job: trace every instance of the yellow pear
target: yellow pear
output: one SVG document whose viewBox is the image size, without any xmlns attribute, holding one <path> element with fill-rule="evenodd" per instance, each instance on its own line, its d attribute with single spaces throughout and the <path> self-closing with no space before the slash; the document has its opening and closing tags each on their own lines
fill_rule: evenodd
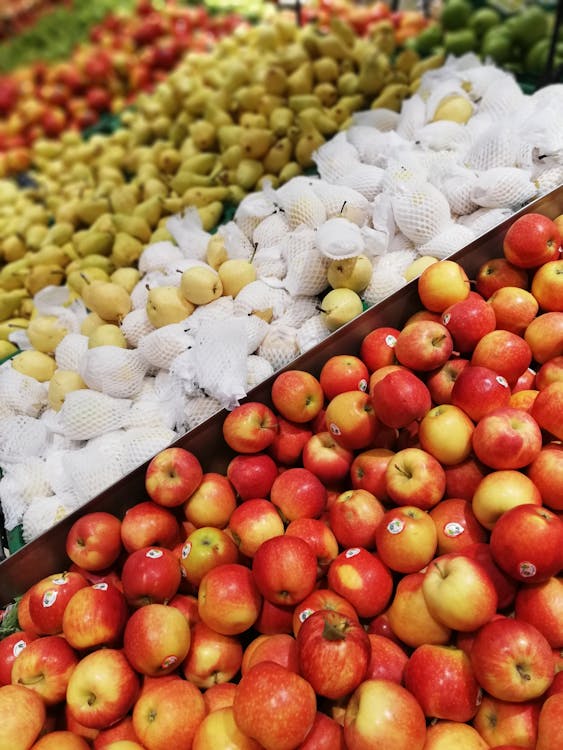
<svg viewBox="0 0 563 750">
<path fill-rule="evenodd" d="M 465 124 L 469 120 L 473 113 L 473 105 L 469 99 L 464 96 L 458 95 L 452 95 L 444 98 L 439 104 L 435 111 L 432 121 L 446 120 L 455 122 L 461 124 Z"/>
<path fill-rule="evenodd" d="M 51 408 L 56 411 L 59 411 L 64 402 L 66 395 L 70 392 L 87 388 L 86 384 L 78 373 L 74 371 L 56 369 L 53 374 L 50 380 L 48 390 L 48 401 Z"/>
<path fill-rule="evenodd" d="M 90 336 L 91 334 L 98 326 L 105 325 L 106 323 L 98 314 L 94 312 L 90 312 L 83 320 L 80 326 L 80 333 L 85 336 Z"/>
<path fill-rule="evenodd" d="M 219 267 L 218 272 L 223 288 L 223 294 L 234 298 L 244 286 L 256 280 L 257 276 L 256 270 L 251 261 L 243 259 L 228 259 Z"/>
<path fill-rule="evenodd" d="M 12 317 L 4 321 L 0 322 L 0 341 L 4 340 L 8 342 L 10 333 L 22 329 L 27 329 L 29 325 L 29 319 L 22 317 Z"/>
<path fill-rule="evenodd" d="M 156 328 L 171 324 L 180 322 L 189 316 L 195 308 L 193 304 L 186 300 L 181 293 L 179 288 L 174 286 L 162 286 L 150 289 L 147 300 L 146 307 L 147 316 L 152 325 Z"/>
<path fill-rule="evenodd" d="M 182 274 L 180 286 L 181 293 L 186 300 L 194 305 L 204 305 L 216 299 L 222 295 L 223 291 L 222 283 L 218 272 L 209 266 L 194 266 L 185 270 Z"/>
<path fill-rule="evenodd" d="M 13 354 L 18 351 L 18 347 L 9 341 L 7 340 L 0 339 L 0 362 Z"/>
<path fill-rule="evenodd" d="M 228 259 L 228 254 L 225 245 L 225 241 L 223 235 L 217 234 L 212 235 L 208 243 L 206 251 L 206 261 L 213 269 L 218 270 L 221 265 Z"/>
<path fill-rule="evenodd" d="M 111 275 L 109 280 L 121 286 L 130 294 L 136 285 L 140 278 L 140 273 L 137 268 L 127 267 L 117 268 Z"/>
<path fill-rule="evenodd" d="M 91 311 L 96 312 L 105 322 L 118 322 L 131 310 L 132 306 L 131 298 L 128 292 L 122 287 L 110 281 L 96 281 L 85 284 L 82 290 L 82 295 L 84 303 Z"/>
<path fill-rule="evenodd" d="M 57 317 L 53 315 L 38 315 L 31 320 L 27 329 L 27 333 L 30 343 L 36 350 L 46 353 L 53 353 L 56 347 L 69 331 L 59 322 Z"/>
<path fill-rule="evenodd" d="M 342 287 L 330 291 L 323 297 L 321 305 L 322 315 L 324 321 L 330 331 L 334 331 L 360 314 L 363 310 L 362 300 L 357 293 L 350 289 Z"/>
<path fill-rule="evenodd" d="M 81 294 L 85 286 L 96 281 L 109 281 L 109 277 L 106 271 L 97 267 L 92 267 L 85 269 L 80 269 L 74 270 L 67 274 L 67 284 L 71 289 L 79 294 Z"/>
<path fill-rule="evenodd" d="M 45 353 L 30 349 L 17 354 L 12 360 L 12 367 L 19 372 L 35 379 L 40 382 L 46 382 L 50 380 L 56 369 L 56 363 L 54 358 Z"/>
<path fill-rule="evenodd" d="M 119 326 L 111 323 L 103 323 L 95 328 L 90 334 L 88 338 L 88 347 L 92 348 L 109 345 L 115 346 L 126 349 L 127 347 L 127 341 Z"/>
<path fill-rule="evenodd" d="M 327 272 L 327 278 L 328 282 L 333 289 L 340 288 L 347 288 L 357 292 L 363 291 L 367 286 L 371 279 L 373 271 L 373 266 L 371 261 L 366 255 L 360 255 L 355 257 L 346 259 L 336 259 L 330 262 Z"/>
<path fill-rule="evenodd" d="M 54 264 L 40 264 L 31 268 L 24 281 L 24 286 L 30 296 L 35 296 L 39 291 L 47 286 L 57 286 L 61 285 L 65 277 L 65 270 L 58 265 Z"/>
<path fill-rule="evenodd" d="M 419 276 L 426 268 L 434 263 L 438 262 L 437 259 L 431 256 L 420 256 L 413 261 L 405 270 L 403 273 L 404 278 L 409 282 Z"/>
</svg>

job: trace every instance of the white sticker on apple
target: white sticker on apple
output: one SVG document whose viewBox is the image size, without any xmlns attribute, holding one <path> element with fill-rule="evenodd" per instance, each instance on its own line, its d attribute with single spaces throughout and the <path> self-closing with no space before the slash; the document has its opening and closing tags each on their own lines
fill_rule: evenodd
<svg viewBox="0 0 563 750">
<path fill-rule="evenodd" d="M 358 386 L 359 390 L 363 392 L 367 392 L 368 388 L 368 383 L 365 379 L 361 379 L 358 384 Z"/>
<path fill-rule="evenodd" d="M 451 314 L 449 313 L 445 313 L 442 317 L 442 321 L 443 325 L 447 326 L 451 318 Z"/>
<path fill-rule="evenodd" d="M 146 554 L 146 557 L 149 558 L 153 559 L 157 559 L 163 556 L 163 552 L 161 550 L 153 549 L 149 549 Z"/>
<path fill-rule="evenodd" d="M 464 527 L 460 524 L 456 522 L 448 522 L 444 527 L 444 534 L 448 537 L 452 538 L 456 537 L 460 535 L 465 531 Z"/>
<path fill-rule="evenodd" d="M 526 578 L 530 578 L 536 575 L 536 566 L 532 563 L 528 561 L 522 561 L 519 565 L 519 572 L 522 577 Z"/>
<path fill-rule="evenodd" d="M 507 380 L 502 376 L 501 377 L 500 375 L 496 377 L 496 381 L 501 385 L 504 387 L 509 388 Z"/>
<path fill-rule="evenodd" d="M 42 600 L 42 607 L 48 608 L 52 606 L 55 602 L 58 596 L 58 592 L 54 590 L 49 590 L 44 593 Z"/>
<path fill-rule="evenodd" d="M 12 651 L 14 657 L 16 657 L 25 649 L 27 644 L 25 640 L 21 639 L 23 640 L 18 640 L 14 645 Z"/>
<path fill-rule="evenodd" d="M 178 657 L 175 655 L 171 655 L 164 658 L 161 664 L 161 669 L 166 669 L 173 665 L 178 661 Z"/>
<path fill-rule="evenodd" d="M 385 341 L 386 345 L 391 348 L 394 348 L 397 340 L 395 336 L 394 336 L 390 334 L 386 336 Z"/>
<path fill-rule="evenodd" d="M 181 556 L 182 559 L 186 559 L 189 555 L 191 551 L 192 546 L 191 542 L 187 541 L 184 545 L 182 549 Z"/>
<path fill-rule="evenodd" d="M 300 612 L 298 618 L 301 623 L 303 622 L 315 612 L 312 608 L 305 608 L 304 610 Z"/>
<path fill-rule="evenodd" d="M 394 535 L 398 534 L 402 532 L 405 526 L 404 522 L 398 518 L 394 518 L 387 524 L 387 529 L 390 533 Z"/>
<path fill-rule="evenodd" d="M 359 554 L 361 550 L 358 548 L 351 548 L 345 551 L 345 558 L 350 558 L 355 556 Z"/>
<path fill-rule="evenodd" d="M 51 580 L 52 583 L 56 585 L 63 585 L 67 582 L 65 577 L 56 577 Z"/>
<path fill-rule="evenodd" d="M 329 425 L 329 429 L 332 434 L 335 435 L 339 436 L 341 434 L 341 430 L 340 429 L 336 424 L 332 423 Z"/>
<path fill-rule="evenodd" d="M 93 585 L 92 588 L 99 590 L 107 591 L 108 589 L 108 584 L 105 582 L 100 582 Z"/>
</svg>

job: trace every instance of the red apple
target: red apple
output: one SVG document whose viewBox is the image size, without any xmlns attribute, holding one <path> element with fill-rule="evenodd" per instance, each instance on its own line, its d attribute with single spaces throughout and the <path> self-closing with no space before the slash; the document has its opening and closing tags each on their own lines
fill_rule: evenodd
<svg viewBox="0 0 563 750">
<path fill-rule="evenodd" d="M 167 674 L 177 669 L 186 656 L 190 645 L 190 626 L 184 615 L 175 607 L 171 607 L 161 604 L 148 604 L 135 611 L 128 620 L 123 635 L 123 648 L 128 660 L 138 673 L 155 677 Z"/>
<path fill-rule="evenodd" d="M 505 286 L 498 289 L 488 298 L 488 302 L 495 312 L 496 328 L 511 332 L 517 335 L 522 336 L 528 326 L 537 315 L 539 307 L 538 303 L 533 294 L 526 289 L 515 286 Z"/>
<path fill-rule="evenodd" d="M 402 329 L 395 344 L 395 356 L 399 363 L 413 370 L 424 372 L 434 370 L 444 365 L 449 359 L 453 350 L 453 341 L 447 328 L 440 323 L 433 321 L 417 321 L 409 324 Z"/>
<path fill-rule="evenodd" d="M 325 575 L 330 564 L 336 557 L 339 551 L 338 541 L 333 530 L 323 521 L 319 519 L 309 518 L 299 518 L 290 522 L 285 531 L 286 535 L 292 536 L 296 536 L 306 541 L 312 547 L 317 559 L 317 578 L 320 579 Z"/>
<path fill-rule="evenodd" d="M 304 678 L 274 662 L 260 662 L 243 675 L 236 689 L 233 705 L 234 719 L 240 730 L 270 750 L 291 750 L 303 742 L 313 725 L 317 712 L 316 698 L 313 688 Z"/>
<path fill-rule="evenodd" d="M 276 508 L 285 522 L 289 522 L 299 518 L 316 518 L 320 516 L 325 508 L 327 500 L 327 492 L 320 479 L 309 469 L 300 467 L 292 467 L 280 473 L 273 482 L 270 493 L 270 500 Z"/>
<path fill-rule="evenodd" d="M 486 530 L 477 520 L 474 514 L 469 500 L 462 498 L 447 498 L 431 509 L 429 514 L 435 524 L 437 540 L 437 550 L 440 555 L 452 552 L 461 552 L 474 543 L 484 542 L 488 541 L 488 535 Z"/>
<path fill-rule="evenodd" d="M 203 622 L 219 633 L 226 635 L 238 635 L 252 626 L 258 617 L 261 605 L 261 597 L 253 575 L 249 568 L 240 564 L 236 563 L 220 565 L 210 570 L 201 581 L 198 591 L 198 602 L 199 614 Z"/>
<path fill-rule="evenodd" d="M 445 644 L 450 642 L 451 634 L 451 629 L 433 616 L 430 612 L 423 594 L 422 587 L 424 580 L 424 572 L 404 575 L 398 582 L 394 596 L 387 613 L 388 623 L 394 636 L 407 646 L 414 648 L 425 643 Z"/>
<path fill-rule="evenodd" d="M 466 459 L 457 465 L 445 467 L 446 481 L 446 497 L 461 498 L 471 500 L 477 487 L 487 472 L 487 469 L 472 454 Z"/>
<path fill-rule="evenodd" d="M 79 650 L 90 649 L 96 647 L 116 645 L 120 641 L 129 613 L 124 595 L 118 588 L 105 582 L 101 582 L 81 589 L 74 594 L 69 601 L 64 611 L 62 625 L 63 635 L 72 647 Z"/>
<path fill-rule="evenodd" d="M 491 411 L 482 417 L 477 424 L 472 436 L 472 444 L 475 455 L 481 462 L 493 469 L 500 470 L 520 469 L 531 463 L 538 455 L 542 446 L 542 436 L 541 431 L 535 419 L 524 410 L 507 407 Z"/>
<path fill-rule="evenodd" d="M 297 653 L 297 643 L 295 637 L 287 633 L 280 633 L 276 634 L 260 634 L 249 643 L 244 650 L 240 667 L 242 676 L 253 666 L 258 663 L 264 661 L 273 661 L 290 670 L 295 672 L 299 672 L 299 665 Z"/>
<path fill-rule="evenodd" d="M 424 269 L 417 282 L 418 295 L 423 306 L 432 312 L 443 313 L 446 308 L 459 301 L 466 299 L 470 291 L 470 284 L 466 272 L 458 262 L 446 260 L 439 263 L 433 264 Z"/>
<path fill-rule="evenodd" d="M 40 734 L 46 719 L 46 710 L 44 702 L 37 693 L 25 687 L 18 685 L 6 685 L 0 687 L 0 711 L 3 717 L 0 727 L 0 745 L 6 748 L 20 748 L 27 750 L 31 747 Z"/>
<path fill-rule="evenodd" d="M 539 392 L 538 390 L 532 389 L 528 389 L 524 390 L 520 390 L 512 393 L 508 405 L 509 407 L 523 410 L 530 414 L 531 414 L 533 404 Z"/>
<path fill-rule="evenodd" d="M 542 364 L 535 376 L 535 386 L 538 390 L 542 390 L 553 382 L 558 382 L 563 380 L 563 356 L 557 356 Z"/>
<path fill-rule="evenodd" d="M 232 458 L 227 467 L 227 476 L 241 500 L 247 500 L 251 498 L 260 498 L 268 496 L 274 481 L 278 474 L 278 468 L 272 457 L 266 454 L 255 454 L 253 455 L 238 455 Z"/>
<path fill-rule="evenodd" d="M 117 560 L 122 549 L 121 536 L 121 521 L 114 515 L 104 512 L 91 512 L 79 517 L 72 525 L 67 534 L 66 541 L 66 553 L 73 563 L 87 570 L 98 571 L 108 568 Z"/>
<path fill-rule="evenodd" d="M 545 581 L 519 588 L 514 601 L 516 618 L 528 622 L 533 625 L 546 637 L 552 648 L 563 649 L 563 579 L 559 577 L 551 577 Z"/>
<path fill-rule="evenodd" d="M 488 368 L 474 365 L 469 365 L 460 372 L 454 384 L 451 394 L 451 403 L 464 411 L 474 422 L 478 422 L 481 418 L 493 410 L 507 406 L 511 395 L 507 380 Z"/>
<path fill-rule="evenodd" d="M 181 573 L 180 562 L 175 553 L 168 549 L 152 546 L 136 550 L 127 557 L 123 565 L 121 578 L 123 586 L 123 592 L 130 606 L 137 607 L 152 603 L 166 603 L 177 593 L 181 580 Z"/>
<path fill-rule="evenodd" d="M 286 466 L 294 466 L 300 459 L 304 446 L 313 434 L 313 431 L 306 425 L 301 425 L 293 423 L 280 417 L 278 421 L 278 430 L 273 441 L 268 448 L 268 452 L 277 463 Z M 322 410 L 319 414 L 324 416 Z"/>
<path fill-rule="evenodd" d="M 262 403 L 256 402 L 245 402 L 232 410 L 226 417 L 223 423 L 223 436 L 228 446 L 237 453 L 257 453 L 265 450 L 273 441 L 278 428 L 276 415 L 269 407 Z"/>
<path fill-rule="evenodd" d="M 314 588 L 316 584 L 317 568 L 317 560 L 314 550 L 305 540 L 295 536 L 282 535 L 270 539 L 264 542 L 255 553 L 252 562 L 252 572 L 257 587 L 263 597 L 274 603 L 285 606 L 297 604 L 305 598 Z"/>
<path fill-rule="evenodd" d="M 414 696 L 402 686 L 388 680 L 365 680 L 354 692 L 347 703 L 344 719 L 344 738 L 348 750 L 423 750 L 426 736 L 426 723 L 423 711 Z"/>
<path fill-rule="evenodd" d="M 212 526 L 197 528 L 188 537 L 181 550 L 180 561 L 185 577 L 189 583 L 197 587 L 205 574 L 211 569 L 220 564 L 238 562 L 239 558 L 237 546 L 229 534 L 225 531 Z"/>
<path fill-rule="evenodd" d="M 168 603 L 169 606 L 176 607 L 184 615 L 191 627 L 192 626 L 199 621 L 198 606 L 197 597 L 194 595 L 178 593 Z"/>
<path fill-rule="evenodd" d="M 275 506 L 268 500 L 260 498 L 246 500 L 234 510 L 229 520 L 228 530 L 241 553 L 247 557 L 252 558 L 262 543 L 266 540 L 284 534 L 284 524 Z"/>
<path fill-rule="evenodd" d="M 453 340 L 453 346 L 456 351 L 463 354 L 472 352 L 476 345 L 483 336 L 495 329 L 496 321 L 494 310 L 481 295 L 475 292 L 470 292 L 467 298 L 446 308 L 442 315 L 442 323 L 448 330 Z"/>
<path fill-rule="evenodd" d="M 121 524 L 121 537 L 124 548 L 128 553 L 150 546 L 157 546 L 172 549 L 181 539 L 179 524 L 175 515 L 169 510 L 152 501 L 145 501 L 134 504 L 126 511 Z"/>
<path fill-rule="evenodd" d="M 342 596 L 350 602 L 360 617 L 374 617 L 385 609 L 391 598 L 393 587 L 392 575 L 386 565 L 374 554 L 363 548 L 356 547 L 347 549 L 340 553 L 330 565 L 327 576 L 329 588 Z"/>
<path fill-rule="evenodd" d="M 509 287 L 516 288 L 528 289 L 529 281 L 527 271 L 512 264 L 504 257 L 495 257 L 486 261 L 479 267 L 475 276 L 475 287 L 477 292 L 486 299 L 490 299 L 498 290 Z"/>
<path fill-rule="evenodd" d="M 552 358 L 563 354 L 563 312 L 546 312 L 534 318 L 527 327 L 524 333 L 524 338 L 531 348 L 534 361 L 540 364 L 540 365 Z"/>
<path fill-rule="evenodd" d="M 271 396 L 273 404 L 278 413 L 284 418 L 298 424 L 306 423 L 315 418 L 324 405 L 324 392 L 319 380 L 310 373 L 302 370 L 290 369 L 280 373 L 275 377 L 271 387 Z"/>
<path fill-rule="evenodd" d="M 375 532 L 384 516 L 385 510 L 382 504 L 372 493 L 362 489 L 352 489 L 339 494 L 335 502 L 331 504 L 328 514 L 329 525 L 341 547 L 364 547 L 368 549 L 375 547 Z"/>
<path fill-rule="evenodd" d="M 544 505 L 557 512 L 563 510 L 563 446 L 557 442 L 551 442 L 544 445 L 537 456 L 526 469 L 527 475 L 539 491 Z"/>
<path fill-rule="evenodd" d="M 236 506 L 236 497 L 232 484 L 226 476 L 216 472 L 207 472 L 196 490 L 188 499 L 184 505 L 184 513 L 186 520 L 192 523 L 195 527 L 212 526 L 219 528 L 226 528 L 230 517 Z"/>
<path fill-rule="evenodd" d="M 458 464 L 465 460 L 471 452 L 474 424 L 463 410 L 452 404 L 441 404 L 429 410 L 419 424 L 418 437 L 421 448 L 432 455 L 443 465 L 453 465 Z"/>
<path fill-rule="evenodd" d="M 427 729 L 425 750 L 448 750 L 455 747 L 458 750 L 488 750 L 489 746 L 475 729 L 468 724 L 459 722 L 454 722 L 446 720 L 438 720 L 430 724 Z"/>
<path fill-rule="evenodd" d="M 562 721 L 563 711 L 563 695 L 560 694 L 549 697 L 543 704 L 539 715 L 538 726 L 538 732 L 536 750 L 549 750 L 552 748 L 559 747 L 563 741 L 563 725 Z"/>
<path fill-rule="evenodd" d="M 33 640 L 37 637 L 35 634 L 18 630 L 0 639 L 0 687 L 11 684 L 11 676 L 12 666 L 15 659 L 24 648 Z"/>
<path fill-rule="evenodd" d="M 41 635 L 61 633 L 64 611 L 69 601 L 76 591 L 88 585 L 87 581 L 81 574 L 74 572 L 65 572 L 48 576 L 31 586 L 29 597 L 29 614 L 33 623 L 35 631 Z"/>
<path fill-rule="evenodd" d="M 532 359 L 532 353 L 528 344 L 521 336 L 511 332 L 497 329 L 485 334 L 477 343 L 473 350 L 471 358 L 471 365 L 486 367 L 496 372 L 507 380 L 508 384 L 512 387 L 517 383 L 518 379 L 530 366 Z"/>
<path fill-rule="evenodd" d="M 505 258 L 515 266 L 526 269 L 537 267 L 545 263 L 560 258 L 561 237 L 556 225 L 553 220 L 542 214 L 532 212 L 521 216 L 513 222 L 505 234 L 503 242 L 503 250 Z"/>
<path fill-rule="evenodd" d="M 330 357 L 323 365 L 319 374 L 319 380 L 326 399 L 330 400 L 340 393 L 356 390 L 365 392 L 368 390 L 369 370 L 362 358 L 351 355 L 342 354 Z"/>
<path fill-rule="evenodd" d="M 526 622 L 507 617 L 494 620 L 484 625 L 476 635 L 470 655 L 476 678 L 483 689 L 492 696 L 504 701 L 519 702 L 532 700 L 542 695 L 552 683 L 554 673 L 551 648 L 543 635 L 533 626 Z"/>
<path fill-rule="evenodd" d="M 543 264 L 536 270 L 532 279 L 531 290 L 533 295 L 538 302 L 541 309 L 547 312 L 563 312 L 563 259 L 559 258 Z"/>
<path fill-rule="evenodd" d="M 364 362 L 370 373 L 382 367 L 396 363 L 394 349 L 397 337 L 400 333 L 399 329 L 383 326 L 375 329 L 366 335 L 362 340 L 360 347 L 360 358 Z"/>
<path fill-rule="evenodd" d="M 31 750 L 88 750 L 91 746 L 86 740 L 73 732 L 68 730 L 55 730 L 43 735 L 37 742 L 33 744 Z"/>
<path fill-rule="evenodd" d="M 494 525 L 491 535 L 490 545 L 493 558 L 499 567 L 518 581 L 530 583 L 544 581 L 558 573 L 563 567 L 563 520 L 549 509 L 532 504 L 522 504 L 504 512 Z"/>
<path fill-rule="evenodd" d="M 65 698 L 70 678 L 79 660 L 75 652 L 62 636 L 54 635 L 39 638 L 30 642 L 15 658 L 12 666 L 11 679 L 12 684 L 24 686 L 40 695 L 46 706 L 52 706 L 62 702 Z"/>
<path fill-rule="evenodd" d="M 233 681 L 214 684 L 207 688 L 203 694 L 204 702 L 208 713 L 227 707 L 232 707 L 236 690 L 236 685 Z"/>
<path fill-rule="evenodd" d="M 334 485 L 346 478 L 349 472 L 354 456 L 353 451 L 341 445 L 330 432 L 324 430 L 315 433 L 308 439 L 303 448 L 302 455 L 303 467 L 313 474 L 325 485 Z"/>
<path fill-rule="evenodd" d="M 485 567 L 463 553 L 451 553 L 437 557 L 430 563 L 424 575 L 422 590 L 430 614 L 446 626 L 458 631 L 469 632 L 477 629 L 489 621 L 497 610 L 498 597 L 494 584 Z"/>
<path fill-rule="evenodd" d="M 376 416 L 384 425 L 394 428 L 402 428 L 414 421 L 422 418 L 431 407 L 431 398 L 427 387 L 416 375 L 404 367 L 389 372 L 382 378 L 373 383 L 370 379 L 370 394 L 373 407 Z"/>
<path fill-rule="evenodd" d="M 188 653 L 181 666 L 181 670 L 188 681 L 202 689 L 208 688 L 214 684 L 230 681 L 241 669 L 243 653 L 243 646 L 237 637 L 218 633 L 204 623 L 199 621 L 192 629 L 191 640 Z"/>
<path fill-rule="evenodd" d="M 285 606 L 272 603 L 265 599 L 263 599 L 258 617 L 253 626 L 254 630 L 261 634 L 266 634 L 293 633 L 293 616 L 294 608 L 291 606 Z"/>
<path fill-rule="evenodd" d="M 425 381 L 430 393 L 433 402 L 438 405 L 451 403 L 451 395 L 454 384 L 460 372 L 469 365 L 469 360 L 461 357 L 456 357 L 450 359 L 439 368 L 434 371 L 429 373 Z"/>
<path fill-rule="evenodd" d="M 298 632 L 296 640 L 300 674 L 310 683 L 317 694 L 333 700 L 343 698 L 353 691 L 364 679 L 369 661 L 371 645 L 368 635 L 361 624 L 355 619 L 350 619 L 335 610 L 319 610 L 306 619 Z"/>
<path fill-rule="evenodd" d="M 428 510 L 437 504 L 443 497 L 445 490 L 445 472 L 438 460 L 429 453 L 419 448 L 407 448 L 396 453 L 386 469 L 386 484 L 387 494 L 396 505 L 406 505 L 415 506 L 424 510 Z"/>
<path fill-rule="evenodd" d="M 516 702 L 499 700 L 490 695 L 485 694 L 472 723 L 487 744 L 496 750 L 503 748 L 510 750 L 523 747 L 534 748 L 536 743 L 540 705 L 537 700 Z"/>
<path fill-rule="evenodd" d="M 321 711 L 317 711 L 313 725 L 305 739 L 299 746 L 299 750 L 344 750 L 343 737 L 343 731 L 341 726 L 338 722 Z"/>
<path fill-rule="evenodd" d="M 201 692 L 196 686 L 184 679 L 158 678 L 155 684 L 140 695 L 133 707 L 132 717 L 134 730 L 142 746 L 154 750 L 168 750 L 172 747 L 192 747 L 195 734 L 206 714 L 206 708 Z"/>
<path fill-rule="evenodd" d="M 371 398 L 368 393 L 358 390 L 341 392 L 333 397 L 326 407 L 325 418 L 327 428 L 338 444 L 348 450 L 364 449 L 372 446 L 378 430 L 378 423 L 374 411 Z"/>
<path fill-rule="evenodd" d="M 536 371 L 530 367 L 519 377 L 515 384 L 512 388 L 512 393 L 513 395 L 517 393 L 522 390 L 528 390 L 535 389 L 536 383 Z"/>
<path fill-rule="evenodd" d="M 304 621 L 315 612 L 320 610 L 338 612 L 348 619 L 359 619 L 354 607 L 348 600 L 331 589 L 317 588 L 303 600 L 294 608 L 292 616 L 293 624 L 293 633 L 296 638 Z"/>
<path fill-rule="evenodd" d="M 480 689 L 474 674 L 469 656 L 461 649 L 450 646 L 423 644 L 415 649 L 409 658 L 404 671 L 404 685 L 415 697 L 427 717 L 467 723 L 475 716 L 480 700 Z"/>
<path fill-rule="evenodd" d="M 518 505 L 532 503 L 540 507 L 542 502 L 540 492 L 532 481 L 522 472 L 515 470 L 501 470 L 491 472 L 482 478 L 475 489 L 472 500 L 472 509 L 479 523 L 487 529 L 492 530 L 500 516 L 509 509 Z"/>
<path fill-rule="evenodd" d="M 426 512 L 415 506 L 405 506 L 388 510 L 375 530 L 375 543 L 378 555 L 385 564 L 392 570 L 403 573 L 414 573 L 426 566 L 434 556 L 437 546 L 437 531 L 432 517 Z"/>
<path fill-rule="evenodd" d="M 494 561 L 491 551 L 490 544 L 483 542 L 476 542 L 463 549 L 463 554 L 479 562 L 486 570 L 497 592 L 498 602 L 497 608 L 499 611 L 504 610 L 513 604 L 518 586 L 515 580 L 501 569 Z"/>
<path fill-rule="evenodd" d="M 161 451 L 151 459 L 147 467 L 145 475 L 145 487 L 150 498 L 159 505 L 166 507 L 176 507 L 183 504 L 198 487 L 203 477 L 203 471 L 199 460 L 192 452 L 180 447 L 170 447 Z"/>
<path fill-rule="evenodd" d="M 192 750 L 205 750 L 212 747 L 237 748 L 237 750 L 261 750 L 261 746 L 253 739 L 241 731 L 234 720 L 234 714 L 232 706 L 225 706 L 208 713 L 197 727 L 191 746 Z"/>
<path fill-rule="evenodd" d="M 388 498 L 386 490 L 385 473 L 390 460 L 394 454 L 394 451 L 384 448 L 375 448 L 361 452 L 355 456 L 350 467 L 350 476 L 352 488 L 357 489 L 364 489 L 376 496 L 380 501 L 385 502 Z"/>
<path fill-rule="evenodd" d="M 560 416 L 563 412 L 563 381 L 557 381 L 552 383 L 539 392 L 532 405 L 531 415 L 541 428 L 549 433 L 559 440 L 563 440 L 563 421 Z"/>
<path fill-rule="evenodd" d="M 404 649 L 397 643 L 385 636 L 375 633 L 371 633 L 368 628 L 368 635 L 371 647 L 370 654 L 370 658 L 367 669 L 365 679 L 386 679 L 394 682 L 398 684 L 403 684 L 404 669 L 408 661 L 408 656 Z"/>
</svg>

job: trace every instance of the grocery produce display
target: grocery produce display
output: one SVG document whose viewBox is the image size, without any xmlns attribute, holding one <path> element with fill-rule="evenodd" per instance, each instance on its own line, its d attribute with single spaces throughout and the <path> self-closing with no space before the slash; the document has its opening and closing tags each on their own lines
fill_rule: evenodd
<svg viewBox="0 0 563 750">
<path fill-rule="evenodd" d="M 310 747 L 356 750 L 524 747 L 551 750 L 562 741 L 560 669 L 563 544 L 562 424 L 561 195 L 537 201 L 451 258 L 427 266 L 418 278 L 344 328 L 254 389 L 248 399 L 162 450 L 110 490 L 46 534 L 50 547 L 35 540 L 0 565 L 0 591 L 20 595 L 4 616 L 0 655 L 1 738 L 6 746 L 19 738 L 21 748 L 68 747 L 183 748 L 235 747 L 295 750 Z"/>
</svg>

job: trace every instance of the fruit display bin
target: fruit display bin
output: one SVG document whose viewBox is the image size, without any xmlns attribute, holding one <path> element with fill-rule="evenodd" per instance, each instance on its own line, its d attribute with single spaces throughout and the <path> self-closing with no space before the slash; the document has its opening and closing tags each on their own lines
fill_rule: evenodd
<svg viewBox="0 0 563 750">
<path fill-rule="evenodd" d="M 55 571 L 63 571 L 69 564 L 65 551 L 65 539 L 70 527 L 80 516 L 93 511 L 108 511 L 121 518 L 128 508 L 148 497 L 145 490 L 145 476 L 148 460 L 96 497 L 66 517 L 40 536 L 19 549 L 0 563 L 0 604 L 6 604 L 26 591 L 33 583 Z M 303 369 L 317 376 L 326 359 L 338 354 L 357 354 L 364 337 L 376 327 L 385 326 L 401 327 L 409 316 L 420 307 L 416 279 L 337 330 L 314 347 L 285 366 L 282 370 Z M 553 218 L 563 213 L 563 185 L 525 207 L 448 258 L 462 265 L 470 279 L 474 277 L 480 266 L 488 260 L 502 255 L 503 238 L 509 226 L 521 215 L 534 212 Z M 178 439 L 173 445 L 190 450 L 199 458 L 205 471 L 224 473 L 233 454 L 223 439 L 222 426 L 226 413 L 222 410 Z M 270 395 L 272 384 L 280 370 L 248 392 L 245 401 L 258 401 L 271 405 Z"/>
</svg>

